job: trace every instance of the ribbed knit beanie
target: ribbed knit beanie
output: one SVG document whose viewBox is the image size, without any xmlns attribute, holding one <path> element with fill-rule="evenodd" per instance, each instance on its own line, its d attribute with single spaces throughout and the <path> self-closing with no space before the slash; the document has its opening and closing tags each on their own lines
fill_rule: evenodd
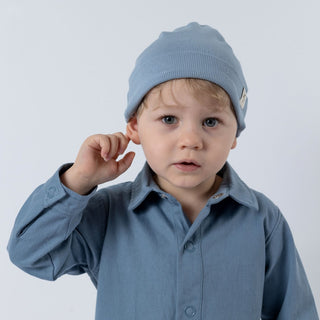
<svg viewBox="0 0 320 320">
<path fill-rule="evenodd" d="M 171 32 L 162 32 L 157 40 L 155 41 L 143 51 L 137 59 L 134 69 L 129 79 L 129 89 L 127 97 L 127 107 L 125 111 L 126 122 L 130 120 L 146 94 L 155 86 L 168 80 L 184 78 L 196 78 L 210 81 L 222 87 L 229 95 L 235 111 L 238 125 L 237 132 L 237 137 L 245 127 L 244 120 L 247 108 L 247 87 L 240 63 L 234 54 L 232 49 L 226 42 L 220 33 L 216 30 L 206 25 L 199 25 L 196 21 L 185 26 L 178 28 Z"/>
</svg>

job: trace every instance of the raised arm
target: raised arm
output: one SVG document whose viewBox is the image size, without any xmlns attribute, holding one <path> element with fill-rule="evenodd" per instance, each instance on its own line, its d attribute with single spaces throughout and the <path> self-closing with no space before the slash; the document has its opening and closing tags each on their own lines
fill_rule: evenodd
<svg viewBox="0 0 320 320">
<path fill-rule="evenodd" d="M 87 138 L 81 147 L 75 163 L 71 165 L 67 165 L 58 170 L 55 175 L 33 192 L 22 207 L 16 219 L 8 245 L 8 250 L 12 262 L 25 271 L 33 275 L 44 279 L 53 280 L 65 273 L 77 274 L 87 271 L 94 280 L 100 252 L 104 237 L 108 214 L 105 204 L 106 199 L 101 199 L 100 194 L 95 194 L 94 189 L 98 184 L 114 179 L 125 171 L 131 164 L 134 156 L 133 152 L 127 153 L 121 160 L 117 160 L 118 156 L 124 152 L 130 139 L 120 133 L 112 135 L 95 135 Z"/>
</svg>

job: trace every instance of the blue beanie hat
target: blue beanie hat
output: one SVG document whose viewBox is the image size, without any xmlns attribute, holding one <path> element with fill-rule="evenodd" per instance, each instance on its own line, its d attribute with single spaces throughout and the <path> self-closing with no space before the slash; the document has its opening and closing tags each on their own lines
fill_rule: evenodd
<svg viewBox="0 0 320 320">
<path fill-rule="evenodd" d="M 186 26 L 176 29 L 172 32 L 162 32 L 157 40 L 144 50 L 137 59 L 135 67 L 129 79 L 129 89 L 127 97 L 127 107 L 125 111 L 125 115 L 126 121 L 129 121 L 136 111 L 145 95 L 154 87 L 159 84 L 169 80 L 183 78 L 196 78 L 210 81 L 222 87 L 230 96 L 236 116 L 238 125 L 237 132 L 237 137 L 245 127 L 244 120 L 247 108 L 247 85 L 239 61 L 235 56 L 232 49 L 225 41 L 221 34 L 216 30 L 208 26 L 192 22 Z"/>
</svg>

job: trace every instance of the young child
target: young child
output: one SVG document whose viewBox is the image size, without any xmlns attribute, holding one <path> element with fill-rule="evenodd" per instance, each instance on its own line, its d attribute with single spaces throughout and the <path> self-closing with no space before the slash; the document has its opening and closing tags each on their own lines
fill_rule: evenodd
<svg viewBox="0 0 320 320">
<path fill-rule="evenodd" d="M 88 273 L 97 289 L 96 320 L 163 319 L 283 320 L 318 320 L 316 308 L 306 276 L 287 223 L 277 207 L 262 194 L 251 189 L 241 180 L 227 161 L 230 150 L 236 147 L 237 139 L 245 126 L 244 120 L 247 108 L 247 87 L 240 65 L 231 48 L 217 31 L 208 26 L 191 23 L 172 32 L 165 32 L 140 55 L 129 81 L 128 105 L 125 114 L 127 125 L 126 134 L 120 133 L 92 136 L 85 140 L 73 165 L 64 165 L 47 182 L 36 189 L 23 206 L 16 220 L 8 246 L 11 261 L 25 271 L 43 279 L 54 280 L 64 274 Z M 142 146 L 146 159 L 146 164 L 134 182 L 122 183 L 95 191 L 97 185 L 114 179 L 130 167 L 135 153 L 129 152 L 119 161 L 118 156 L 124 153 L 130 140 Z"/>
</svg>

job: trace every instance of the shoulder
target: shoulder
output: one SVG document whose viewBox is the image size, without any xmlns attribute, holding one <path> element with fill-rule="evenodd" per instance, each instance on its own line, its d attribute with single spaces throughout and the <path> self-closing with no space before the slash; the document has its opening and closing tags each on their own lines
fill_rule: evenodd
<svg viewBox="0 0 320 320">
<path fill-rule="evenodd" d="M 281 225 L 288 225 L 282 213 L 277 205 L 268 197 L 263 193 L 254 189 L 250 188 L 254 195 L 257 201 L 258 205 L 258 212 L 262 219 L 266 237 L 266 243 L 270 239 L 276 230 L 278 230 Z"/>
<path fill-rule="evenodd" d="M 279 210 L 272 200 L 263 193 L 252 188 L 245 182 L 242 179 L 229 163 L 226 163 L 223 173 L 223 177 L 222 186 L 233 199 L 240 204 L 245 206 L 262 215 L 276 215 Z"/>
<path fill-rule="evenodd" d="M 262 222 L 265 233 L 267 238 L 278 228 L 279 224 L 283 223 L 285 220 L 277 205 L 267 196 L 263 193 L 254 189 L 249 186 L 242 180 L 231 166 L 228 163 L 225 170 L 228 186 L 229 184 L 230 189 L 230 193 L 231 197 L 239 203 L 246 206 L 249 211 L 254 213 L 258 220 Z"/>
<path fill-rule="evenodd" d="M 93 197 L 92 200 L 95 202 L 100 202 L 107 203 L 117 201 L 125 202 L 130 201 L 133 182 L 125 182 L 117 184 L 116 184 L 99 189 Z"/>
<path fill-rule="evenodd" d="M 250 187 L 248 187 L 252 192 L 257 201 L 259 207 L 259 211 L 263 211 L 265 210 L 269 212 L 270 211 L 277 211 L 279 210 L 278 207 L 270 198 L 260 191 L 254 189 Z"/>
</svg>

